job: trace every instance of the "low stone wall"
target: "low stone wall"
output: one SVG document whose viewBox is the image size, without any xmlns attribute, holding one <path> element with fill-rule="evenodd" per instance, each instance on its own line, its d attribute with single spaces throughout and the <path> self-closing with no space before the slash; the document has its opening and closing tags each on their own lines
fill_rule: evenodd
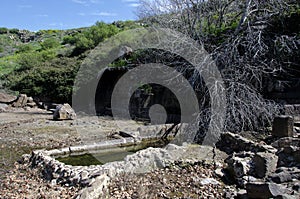
<svg viewBox="0 0 300 199">
<path fill-rule="evenodd" d="M 30 164 L 32 166 L 41 169 L 42 172 L 45 178 L 55 184 L 62 184 L 66 186 L 73 186 L 77 185 L 88 188 L 82 190 L 78 197 L 79 198 L 95 198 L 104 197 L 109 180 L 119 173 L 141 173 L 150 172 L 157 169 L 166 167 L 177 161 L 180 161 L 192 163 L 198 162 L 201 160 L 212 160 L 213 156 L 213 147 L 194 145 L 179 146 L 171 144 L 168 145 L 164 148 L 152 148 L 152 147 L 136 152 L 135 154 L 126 156 L 123 161 L 111 162 L 103 165 L 81 166 L 75 166 L 67 165 L 56 160 L 55 157 L 60 156 L 64 156 L 75 153 L 81 153 L 85 151 L 90 151 L 113 148 L 113 147 L 126 146 L 139 142 L 143 140 L 138 141 L 133 138 L 125 138 L 123 139 L 115 140 L 104 142 L 98 144 L 86 146 L 78 146 L 60 149 L 45 151 L 47 150 L 41 150 L 33 151 L 31 155 L 23 155 L 23 161 Z"/>
</svg>

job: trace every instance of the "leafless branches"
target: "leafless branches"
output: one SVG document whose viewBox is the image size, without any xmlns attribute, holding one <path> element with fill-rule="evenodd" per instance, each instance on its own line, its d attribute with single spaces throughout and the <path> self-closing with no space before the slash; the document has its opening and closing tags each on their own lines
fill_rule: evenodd
<svg viewBox="0 0 300 199">
<path fill-rule="evenodd" d="M 152 0 L 151 1 L 141 0 L 140 14 L 139 17 L 149 24 L 173 29 L 188 35 L 204 45 L 213 57 L 221 73 L 226 85 L 227 107 L 226 130 L 239 131 L 247 129 L 256 130 L 270 123 L 274 115 L 278 113 L 280 106 L 263 98 L 264 83 L 266 79 L 269 79 L 283 69 L 283 65 L 289 61 L 284 54 L 292 53 L 299 50 L 299 43 L 296 35 L 287 35 L 270 31 L 273 22 L 288 14 L 291 6 L 299 3 L 289 0 L 248 0 L 246 1 L 238 0 Z"/>
</svg>

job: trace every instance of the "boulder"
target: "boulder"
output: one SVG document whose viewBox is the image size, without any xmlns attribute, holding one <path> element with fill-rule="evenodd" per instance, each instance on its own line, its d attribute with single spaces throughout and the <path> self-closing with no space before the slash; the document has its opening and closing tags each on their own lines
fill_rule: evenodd
<svg viewBox="0 0 300 199">
<path fill-rule="evenodd" d="M 289 116 L 283 115 L 281 116 L 275 117 L 273 123 L 272 131 L 272 135 L 275 137 L 293 137 L 293 131 L 294 121 L 292 116 Z"/>
<path fill-rule="evenodd" d="M 254 155 L 254 153 L 250 152 L 242 152 L 238 153 L 235 153 L 228 157 L 225 161 L 228 165 L 228 167 L 227 168 L 234 178 L 235 180 L 239 180 L 238 179 L 248 175 L 253 165 L 252 164 L 252 159 Z"/>
<path fill-rule="evenodd" d="M 82 189 L 79 193 L 75 198 L 78 199 L 87 199 L 85 198 L 93 199 L 104 198 L 108 198 L 108 187 L 110 179 L 106 174 L 103 174 L 95 179 L 91 186 L 85 189 Z"/>
<path fill-rule="evenodd" d="M 266 152 L 257 152 L 253 158 L 253 162 L 254 166 L 253 176 L 260 178 L 264 178 L 268 176 L 270 174 L 274 172 L 275 172 L 277 166 L 278 158 L 275 154 Z"/>
<path fill-rule="evenodd" d="M 20 94 L 18 97 L 17 101 L 13 103 L 13 106 L 19 108 L 25 107 L 27 103 L 27 99 L 28 99 L 26 94 Z"/>
<path fill-rule="evenodd" d="M 30 103 L 28 103 L 25 105 L 31 108 L 36 107 L 38 105 L 34 102 Z"/>
<path fill-rule="evenodd" d="M 269 176 L 269 180 L 273 181 L 271 182 L 279 183 L 294 182 L 292 181 L 300 180 L 300 169 L 299 169 L 296 167 L 286 168 L 288 167 L 281 167 L 277 169 L 275 173 L 274 173 Z"/>
<path fill-rule="evenodd" d="M 32 97 L 28 97 L 27 102 L 28 103 L 33 103 L 34 101 Z"/>
<path fill-rule="evenodd" d="M 249 199 L 266 199 L 278 197 L 282 196 L 285 194 L 289 194 L 290 192 L 289 190 L 282 185 L 274 183 L 254 182 L 256 183 L 248 183 L 246 186 L 247 194 Z"/>
<path fill-rule="evenodd" d="M 8 109 L 8 105 L 6 104 L 0 103 L 0 113 L 3 112 L 4 112 Z"/>
<path fill-rule="evenodd" d="M 53 119 L 56 120 L 71 120 L 76 119 L 76 114 L 75 112 L 69 104 L 65 104 L 61 105 L 57 106 L 57 107 L 53 115 Z"/>
<path fill-rule="evenodd" d="M 11 95 L 4 93 L 0 92 L 0 103 L 10 104 L 17 100 L 17 97 L 13 95 Z"/>
</svg>

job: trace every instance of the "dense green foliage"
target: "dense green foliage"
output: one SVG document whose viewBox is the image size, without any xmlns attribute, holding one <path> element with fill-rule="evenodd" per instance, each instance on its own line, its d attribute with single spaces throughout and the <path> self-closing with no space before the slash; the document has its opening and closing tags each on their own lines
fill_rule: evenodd
<svg viewBox="0 0 300 199">
<path fill-rule="evenodd" d="M 67 102 L 71 102 L 72 91 L 75 77 L 81 63 L 89 51 L 95 48 L 99 43 L 123 30 L 139 27 L 138 23 L 131 21 L 124 22 L 116 22 L 112 24 L 107 24 L 102 22 L 98 22 L 92 27 L 67 30 L 41 30 L 35 33 L 29 31 L 14 29 L 0 28 L 0 87 L 3 86 L 8 89 L 20 92 L 40 99 L 43 101 L 51 101 L 60 103 Z"/>
</svg>

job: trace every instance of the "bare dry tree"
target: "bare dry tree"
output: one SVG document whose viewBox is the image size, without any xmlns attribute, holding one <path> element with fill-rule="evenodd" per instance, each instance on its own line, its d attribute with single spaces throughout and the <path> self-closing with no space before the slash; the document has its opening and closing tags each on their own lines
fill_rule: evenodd
<svg viewBox="0 0 300 199">
<path fill-rule="evenodd" d="M 265 82 L 284 70 L 283 66 L 291 62 L 286 54 L 297 52 L 300 45 L 297 41 L 300 35 L 286 34 L 276 30 L 272 31 L 273 25 L 291 13 L 293 8 L 299 8 L 299 2 L 291 0 L 218 0 L 140 0 L 139 16 L 146 24 L 172 29 L 188 35 L 202 44 L 212 56 L 222 74 L 226 86 L 227 108 L 227 113 L 225 125 L 225 129 L 231 131 L 254 130 L 258 130 L 269 125 L 275 115 L 279 113 L 280 109 L 280 105 L 272 101 L 264 99 L 263 93 L 266 86 Z M 199 117 L 199 122 L 204 119 Z M 210 110 L 202 110 L 207 113 Z M 209 121 L 207 118 L 203 121 Z M 192 81 L 196 82 L 196 78 Z"/>
</svg>

